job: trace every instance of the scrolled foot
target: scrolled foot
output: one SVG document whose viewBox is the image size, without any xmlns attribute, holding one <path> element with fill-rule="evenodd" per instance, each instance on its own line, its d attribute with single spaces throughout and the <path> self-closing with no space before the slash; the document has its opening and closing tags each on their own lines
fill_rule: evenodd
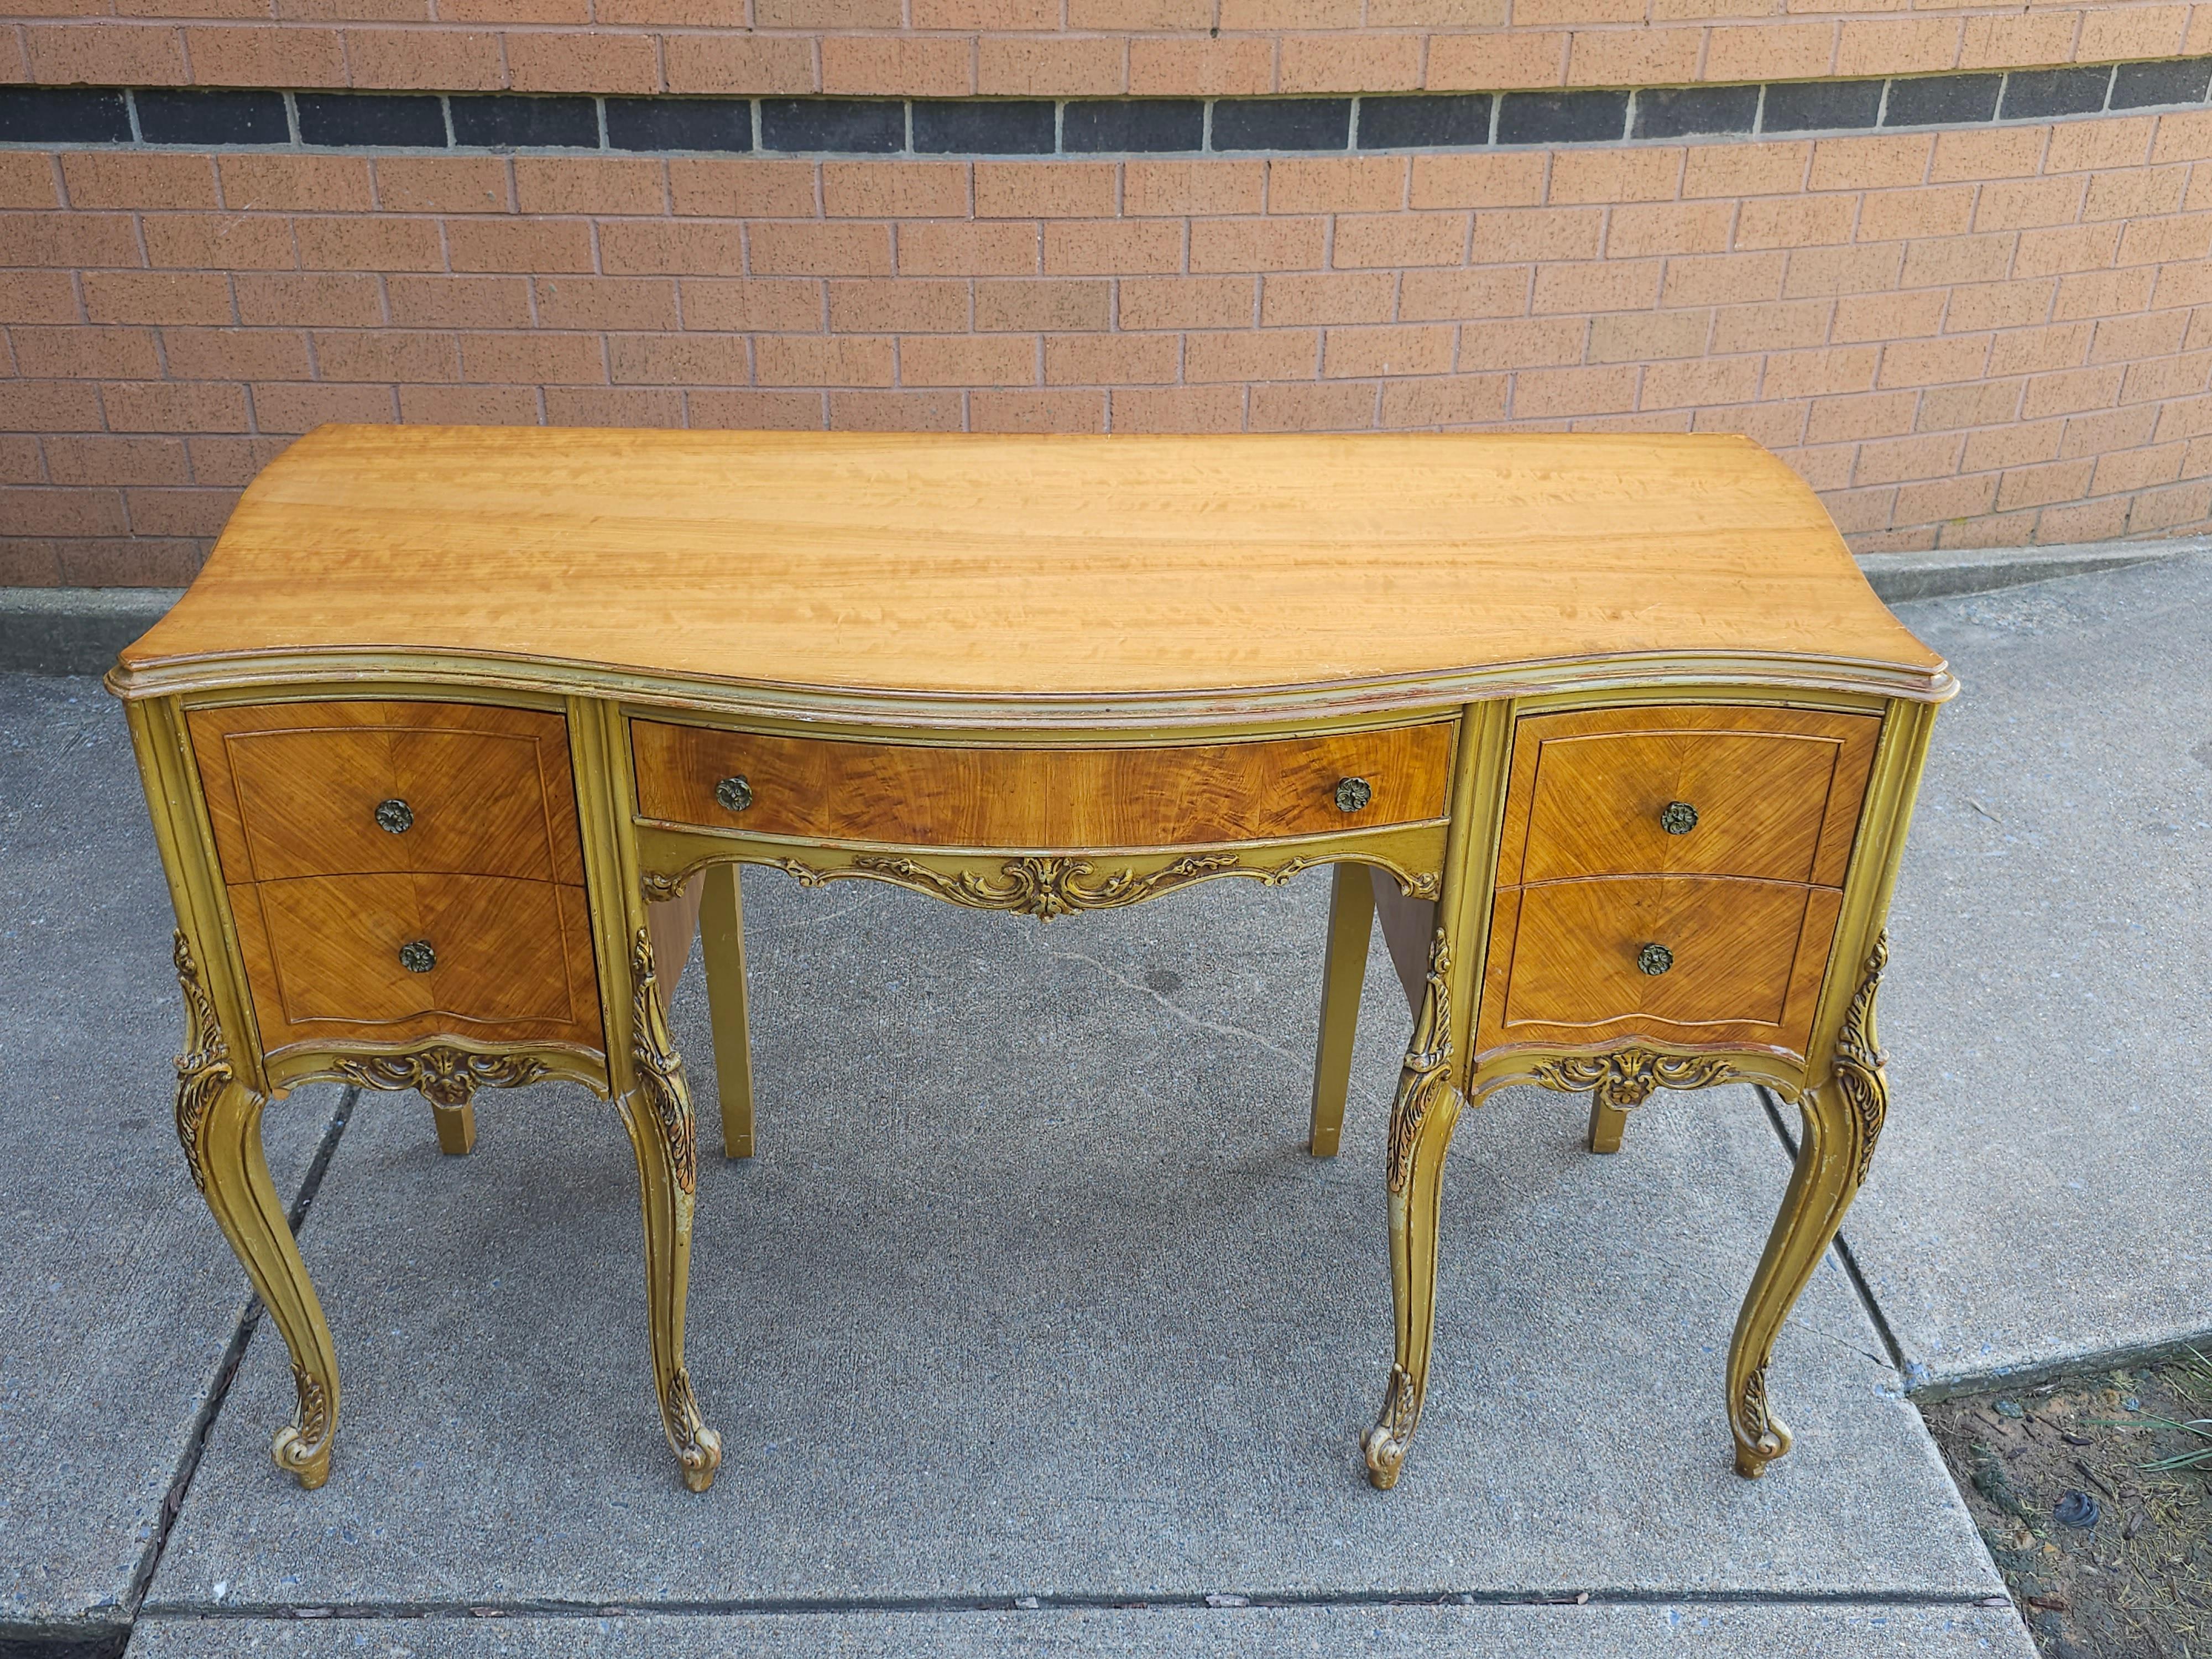
<svg viewBox="0 0 2212 1659">
<path fill-rule="evenodd" d="M 1376 1425 L 1364 1436 L 1362 1445 L 1370 1485 L 1379 1491 L 1390 1491 L 1397 1483 L 1420 1412 L 1421 1391 L 1404 1367 L 1394 1363 L 1383 1406 Z"/>
<path fill-rule="evenodd" d="M 1784 1422 L 1771 1414 L 1767 1401 L 1765 1369 L 1762 1367 L 1747 1374 L 1732 1423 L 1735 1443 L 1735 1459 L 1736 1474 L 1746 1479 L 1760 1479 L 1769 1465 L 1789 1453 L 1794 1439 Z"/>
<path fill-rule="evenodd" d="M 722 1454 L 720 1437 L 716 1431 L 702 1429 L 690 1453 L 682 1455 L 684 1486 L 693 1492 L 704 1492 L 710 1488 L 719 1468 Z"/>
<path fill-rule="evenodd" d="M 664 1424 L 668 1439 L 678 1458 L 685 1486 L 693 1492 L 704 1492 L 711 1486 L 723 1455 L 720 1434 L 704 1425 L 687 1372 L 681 1365 L 672 1374 L 663 1397 Z"/>
<path fill-rule="evenodd" d="M 279 1468 L 295 1475 L 303 1489 L 315 1490 L 325 1483 L 329 1473 L 332 1429 L 326 1394 L 320 1382 L 296 1364 L 292 1367 L 299 1407 L 295 1421 L 278 1431 L 272 1442 L 272 1456 Z"/>
</svg>

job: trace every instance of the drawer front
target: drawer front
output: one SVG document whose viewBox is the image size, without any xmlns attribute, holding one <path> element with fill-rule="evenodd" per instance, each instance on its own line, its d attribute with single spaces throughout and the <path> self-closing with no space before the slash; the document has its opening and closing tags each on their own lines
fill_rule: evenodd
<svg viewBox="0 0 2212 1659">
<path fill-rule="evenodd" d="M 312 1041 L 396 1042 L 442 1034 L 487 1042 L 571 1042 L 598 1049 L 603 1043 L 587 913 L 580 887 L 495 877 L 419 876 L 400 873 L 299 878 L 231 889 L 232 908 L 264 1047 L 270 1050 Z"/>
<path fill-rule="evenodd" d="M 582 869 L 565 722 L 555 714 L 477 705 L 348 701 L 197 709 L 189 722 L 225 877 L 232 883 L 372 873 L 466 873 L 580 884 Z"/>
<path fill-rule="evenodd" d="M 1840 905 L 1838 890 L 1717 878 L 1593 878 L 1502 890 L 1498 894 L 1478 1047 L 1546 1042 L 1581 1046 L 1632 1033 L 1692 1043 L 1743 1042 L 1803 1053 Z"/>
<path fill-rule="evenodd" d="M 1880 717 L 1784 708 L 1702 707 L 1598 709 L 1522 718 L 1516 725 L 1499 880 L 1502 886 L 1599 875 L 1723 875 L 1835 886 L 1844 877 L 1880 729 Z"/>
<path fill-rule="evenodd" d="M 645 817 L 672 823 L 822 840 L 937 847 L 1108 849 L 1272 839 L 1437 819 L 1445 812 L 1454 723 L 1301 738 L 1157 748 L 939 750 L 924 746 L 755 735 L 637 720 L 631 723 L 641 810 Z M 743 778 L 742 807 L 717 798 L 718 785 Z"/>
</svg>

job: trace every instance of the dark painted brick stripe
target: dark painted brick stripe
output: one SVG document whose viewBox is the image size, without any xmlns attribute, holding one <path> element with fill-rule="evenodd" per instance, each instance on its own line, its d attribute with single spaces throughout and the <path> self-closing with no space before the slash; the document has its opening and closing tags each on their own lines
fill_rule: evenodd
<svg viewBox="0 0 2212 1659">
<path fill-rule="evenodd" d="M 1596 144 L 1960 126 L 2201 106 L 2212 95 L 2212 57 L 1905 77 L 1596 89 L 1242 99 L 930 100 L 322 92 L 241 89 L 0 87 L 0 145 L 145 145 L 479 151 L 556 150 L 649 154 L 985 156 L 1334 153 Z"/>
</svg>

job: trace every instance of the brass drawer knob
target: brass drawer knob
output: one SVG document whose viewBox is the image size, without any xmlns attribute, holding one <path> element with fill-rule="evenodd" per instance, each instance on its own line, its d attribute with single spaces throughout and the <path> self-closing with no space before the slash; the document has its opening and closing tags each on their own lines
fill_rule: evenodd
<svg viewBox="0 0 2212 1659">
<path fill-rule="evenodd" d="M 1668 947 L 1656 942 L 1644 944 L 1638 951 L 1637 958 L 1638 966 L 1644 975 L 1655 976 L 1667 973 L 1674 964 L 1673 954 Z"/>
<path fill-rule="evenodd" d="M 1360 811 L 1370 803 L 1373 793 L 1371 784 L 1363 777 L 1343 778 L 1336 784 L 1334 793 L 1334 802 L 1340 811 L 1348 813 Z"/>
<path fill-rule="evenodd" d="M 379 826 L 387 832 L 396 835 L 404 833 L 411 827 L 415 820 L 411 807 L 404 799 L 391 798 L 379 801 L 374 810 L 374 818 Z"/>
<path fill-rule="evenodd" d="M 1698 816 L 1695 807 L 1686 802 L 1674 801 L 1668 804 L 1660 814 L 1660 823 L 1664 832 L 1671 836 L 1686 835 L 1695 828 L 1698 821 Z"/>
<path fill-rule="evenodd" d="M 714 791 L 715 799 L 724 808 L 733 812 L 745 811 L 752 803 L 755 797 L 748 779 L 741 775 L 723 778 L 716 784 Z"/>
<path fill-rule="evenodd" d="M 427 973 L 435 966 L 436 959 L 434 946 L 426 939 L 416 939 L 403 944 L 398 950 L 398 959 L 404 969 L 411 973 Z"/>
</svg>

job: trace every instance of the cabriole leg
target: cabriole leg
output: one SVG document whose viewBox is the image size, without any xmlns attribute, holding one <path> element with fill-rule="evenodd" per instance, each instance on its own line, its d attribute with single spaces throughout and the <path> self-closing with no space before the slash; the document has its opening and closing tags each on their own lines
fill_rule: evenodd
<svg viewBox="0 0 2212 1659">
<path fill-rule="evenodd" d="M 1801 1099 L 1802 1127 L 1796 1165 L 1781 1207 L 1735 1326 L 1727 1370 L 1727 1397 L 1738 1474 L 1755 1479 L 1791 1448 L 1791 1433 L 1768 1407 L 1767 1372 L 1778 1331 L 1831 1243 L 1866 1174 L 1886 1116 L 1887 1098 L 1882 1055 L 1875 1040 L 1875 998 L 1887 953 L 1886 937 L 1881 937 L 1868 961 L 1837 1043 L 1830 1080 L 1805 1092 Z"/>
<path fill-rule="evenodd" d="M 1423 1407 L 1432 1345 L 1442 1174 L 1446 1151 L 1464 1099 L 1452 1078 L 1451 1016 L 1447 977 L 1451 956 L 1444 933 L 1438 929 L 1432 945 L 1426 992 L 1394 1102 L 1386 1162 L 1396 1348 L 1380 1416 L 1362 1443 L 1370 1484 L 1383 1491 L 1395 1487 Z"/>
<path fill-rule="evenodd" d="M 1334 1157 L 1338 1152 L 1375 906 L 1373 884 L 1366 866 L 1346 863 L 1334 866 L 1311 1104 L 1310 1151 L 1316 1157 Z"/>
<path fill-rule="evenodd" d="M 217 1019 L 184 934 L 177 933 L 173 955 L 187 1006 L 186 1050 L 177 1060 L 176 1127 L 191 1175 L 289 1351 L 297 1403 L 294 1421 L 276 1434 L 271 1448 L 275 1461 L 311 1490 L 326 1481 L 340 1401 L 334 1352 L 322 1311 L 267 1165 L 260 1130 L 265 1100 L 237 1081 Z"/>
<path fill-rule="evenodd" d="M 754 1154 L 754 1097 L 750 1052 L 746 975 L 739 870 L 735 864 L 720 864 L 707 871 L 701 918 L 702 943 L 725 1154 L 731 1158 L 749 1158 Z"/>
<path fill-rule="evenodd" d="M 649 932 L 641 927 L 635 937 L 630 963 L 633 981 L 632 1053 L 636 1085 L 618 1102 L 640 1173 L 654 1382 L 665 1433 L 681 1463 L 684 1485 L 696 1492 L 709 1488 L 721 1457 L 720 1437 L 704 1425 L 684 1360 L 684 1328 L 696 1176 L 696 1123 L 680 1060 L 673 1048 L 657 986 Z"/>
</svg>

